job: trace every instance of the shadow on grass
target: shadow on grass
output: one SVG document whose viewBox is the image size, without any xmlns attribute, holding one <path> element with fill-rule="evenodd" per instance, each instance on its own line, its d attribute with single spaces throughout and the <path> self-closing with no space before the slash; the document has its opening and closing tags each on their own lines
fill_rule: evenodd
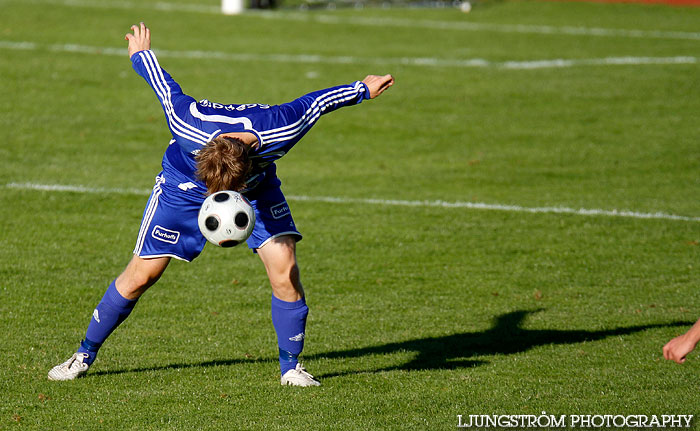
<svg viewBox="0 0 700 431">
<path fill-rule="evenodd" d="M 585 330 L 526 329 L 521 327 L 524 320 L 528 315 L 542 310 L 537 310 L 520 310 L 498 316 L 492 328 L 479 332 L 467 332 L 438 337 L 428 337 L 361 348 L 333 351 L 306 356 L 308 360 L 321 359 L 340 359 L 401 352 L 416 352 L 417 356 L 409 362 L 391 367 L 322 374 L 317 376 L 327 378 L 362 372 L 369 372 L 373 373 L 394 370 L 421 370 L 466 368 L 478 366 L 489 362 L 468 358 L 491 355 L 508 355 L 527 351 L 538 346 L 554 344 L 571 344 L 601 340 L 609 337 L 627 335 L 650 329 L 673 327 L 687 327 L 695 322 L 676 322 L 661 324 L 638 325 L 597 331 Z M 274 358 L 240 358 L 242 359 L 214 360 L 196 363 L 178 363 L 160 366 L 115 370 L 96 371 L 88 376 L 111 375 L 152 371 L 247 364 L 270 361 Z"/>
<path fill-rule="evenodd" d="M 241 364 L 248 364 L 262 362 L 270 362 L 275 358 L 247 358 L 245 359 L 233 359 L 215 360 L 193 363 L 175 363 L 161 366 L 143 367 L 125 369 L 97 371 L 88 373 L 87 377 L 93 376 L 114 375 L 129 373 L 136 373 L 153 371 L 174 370 L 178 370 L 194 368 L 202 368 L 220 366 L 229 366 Z"/>
<path fill-rule="evenodd" d="M 539 309 L 530 311 L 524 310 L 515 311 L 498 316 L 492 328 L 479 332 L 467 332 L 438 337 L 429 337 L 362 348 L 334 351 L 307 356 L 308 359 L 334 358 L 354 358 L 363 356 L 401 352 L 416 352 L 417 356 L 409 362 L 391 367 L 375 369 L 323 374 L 317 377 L 332 377 L 362 372 L 377 372 L 395 370 L 421 370 L 467 368 L 486 364 L 487 361 L 470 359 L 468 358 L 492 355 L 506 355 L 524 352 L 538 346 L 557 344 L 571 344 L 601 340 L 609 337 L 627 335 L 650 329 L 672 327 L 690 326 L 695 322 L 676 322 L 661 324 L 638 325 L 597 331 L 585 330 L 526 329 L 521 327 L 524 320 L 529 314 L 543 310 Z"/>
</svg>

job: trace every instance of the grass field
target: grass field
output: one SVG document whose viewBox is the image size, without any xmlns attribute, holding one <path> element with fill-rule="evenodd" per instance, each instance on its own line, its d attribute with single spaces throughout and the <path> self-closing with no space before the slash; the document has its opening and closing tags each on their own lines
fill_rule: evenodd
<svg viewBox="0 0 700 431">
<path fill-rule="evenodd" d="M 661 347 L 700 316 L 700 9 L 642 5 L 508 1 L 479 4 L 469 15 L 446 9 L 380 9 L 260 13 L 229 18 L 215 13 L 217 0 L 157 2 L 0 0 L 0 221 L 0 429 L 454 430 L 459 414 L 700 414 L 698 353 L 681 366 L 662 360 Z M 269 315 L 270 292 L 261 262 L 248 249 L 207 249 L 194 263 L 175 262 L 105 345 L 87 377 L 70 383 L 48 382 L 47 371 L 73 353 L 104 290 L 129 259 L 146 199 L 169 136 L 158 101 L 127 60 L 123 35 L 139 19 L 149 24 L 160 61 L 190 95 L 215 101 L 281 103 L 306 92 L 363 78 L 368 73 L 394 73 L 397 83 L 383 98 L 327 116 L 277 165 L 298 226 L 305 236 L 297 249 L 311 311 L 303 362 L 324 384 L 316 389 L 287 388 L 279 386 L 275 338 Z M 37 185 L 83 187 L 69 191 L 32 189 Z M 570 207 L 568 214 L 528 208 Z"/>
</svg>

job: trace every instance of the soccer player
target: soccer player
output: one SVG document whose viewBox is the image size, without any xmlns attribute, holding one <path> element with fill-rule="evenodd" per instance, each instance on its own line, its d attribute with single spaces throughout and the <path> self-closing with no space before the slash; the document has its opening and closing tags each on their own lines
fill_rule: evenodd
<svg viewBox="0 0 700 431">
<path fill-rule="evenodd" d="M 700 340 L 700 320 L 698 320 L 686 333 L 676 337 L 669 341 L 662 349 L 663 353 L 665 359 L 674 361 L 680 364 L 684 363 L 688 354 L 694 350 Z"/>
<path fill-rule="evenodd" d="M 284 155 L 301 139 L 323 114 L 376 97 L 394 83 L 392 75 L 369 75 L 363 80 L 310 93 L 288 103 L 273 106 L 264 104 L 222 104 L 204 100 L 198 102 L 182 92 L 181 88 L 159 64 L 155 55 L 150 49 L 150 30 L 142 23 L 125 36 L 133 68 L 152 87 L 162 106 L 172 137 L 162 160 L 162 171 L 156 176 L 154 188 L 145 208 L 133 256 L 123 272 L 112 282 L 94 311 L 84 338 L 71 358 L 50 370 L 48 376 L 52 380 L 72 380 L 85 374 L 96 358 L 99 348 L 116 327 L 128 317 L 140 296 L 160 278 L 172 258 L 191 261 L 200 254 L 206 241 L 198 228 L 197 218 L 199 209 L 206 195 L 222 190 L 238 190 L 247 197 L 255 211 L 256 224 L 247 244 L 262 260 L 272 287 L 271 314 L 278 341 L 282 385 L 315 386 L 321 384 L 297 362 L 303 348 L 308 310 L 296 260 L 296 242 L 301 239 L 280 186 L 274 162 Z"/>
</svg>

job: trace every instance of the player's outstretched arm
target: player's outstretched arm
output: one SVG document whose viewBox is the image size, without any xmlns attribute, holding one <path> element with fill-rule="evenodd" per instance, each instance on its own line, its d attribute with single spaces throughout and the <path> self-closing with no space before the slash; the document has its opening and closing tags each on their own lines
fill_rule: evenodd
<svg viewBox="0 0 700 431">
<path fill-rule="evenodd" d="M 685 362 L 687 354 L 693 351 L 700 339 L 700 319 L 686 333 L 670 340 L 663 348 L 663 354 L 665 359 L 674 361 L 680 364 Z"/>
<path fill-rule="evenodd" d="M 130 57 L 137 52 L 151 49 L 150 48 L 151 42 L 150 30 L 142 21 L 139 25 L 132 25 L 131 29 L 134 33 L 126 33 L 125 38 L 128 42 L 128 53 Z"/>
<path fill-rule="evenodd" d="M 362 82 L 367 86 L 370 92 L 370 98 L 373 99 L 377 97 L 394 84 L 394 79 L 392 75 L 385 75 L 381 76 L 375 75 L 368 75 Z"/>
<path fill-rule="evenodd" d="M 125 38 L 128 42 L 128 49 L 133 68 L 148 84 L 154 91 L 164 111 L 169 129 L 176 139 L 180 138 L 203 145 L 208 142 L 210 134 L 200 129 L 201 120 L 193 117 L 190 112 L 190 105 L 196 100 L 184 93 L 179 85 L 160 65 L 154 52 L 150 50 L 151 40 L 150 31 L 142 21 L 140 25 L 131 27 L 133 33 L 126 33 Z"/>
<path fill-rule="evenodd" d="M 325 115 L 342 107 L 356 105 L 365 100 L 375 98 L 381 94 L 395 82 L 391 75 L 368 75 L 364 80 L 312 92 L 302 96 L 290 102 L 278 105 L 272 110 L 268 111 L 269 120 L 266 128 L 258 129 L 264 143 L 268 145 L 273 143 L 286 151 L 303 137 L 306 133 L 316 122 L 321 115 Z"/>
</svg>

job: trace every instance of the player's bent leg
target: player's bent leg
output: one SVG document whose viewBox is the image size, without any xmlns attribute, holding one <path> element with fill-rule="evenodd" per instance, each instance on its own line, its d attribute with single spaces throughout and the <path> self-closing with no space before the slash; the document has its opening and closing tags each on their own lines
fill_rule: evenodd
<svg viewBox="0 0 700 431">
<path fill-rule="evenodd" d="M 134 255 L 125 269 L 117 278 L 115 282 L 116 288 L 123 297 L 130 300 L 138 299 L 147 289 L 157 282 L 164 272 L 172 258 L 168 257 L 144 258 Z"/>
<path fill-rule="evenodd" d="M 80 344 L 77 352 L 65 362 L 54 367 L 49 371 L 48 378 L 52 380 L 72 380 L 85 374 L 90 366 L 94 361 L 101 346 L 106 339 L 129 315 L 133 309 L 139 297 L 158 280 L 167 267 L 170 257 L 164 257 L 146 259 L 134 255 L 124 271 L 109 286 L 102 299 L 93 312 L 84 340 Z"/>
<path fill-rule="evenodd" d="M 297 386 L 317 386 L 321 383 L 307 372 L 298 361 L 298 356 L 302 352 L 304 343 L 306 320 L 308 312 L 303 289 L 299 275 L 299 270 L 296 259 L 296 240 L 294 236 L 284 235 L 269 241 L 257 251 L 266 269 L 273 292 L 271 303 L 271 312 L 273 324 L 278 337 L 279 357 L 281 376 L 281 384 Z"/>
</svg>

